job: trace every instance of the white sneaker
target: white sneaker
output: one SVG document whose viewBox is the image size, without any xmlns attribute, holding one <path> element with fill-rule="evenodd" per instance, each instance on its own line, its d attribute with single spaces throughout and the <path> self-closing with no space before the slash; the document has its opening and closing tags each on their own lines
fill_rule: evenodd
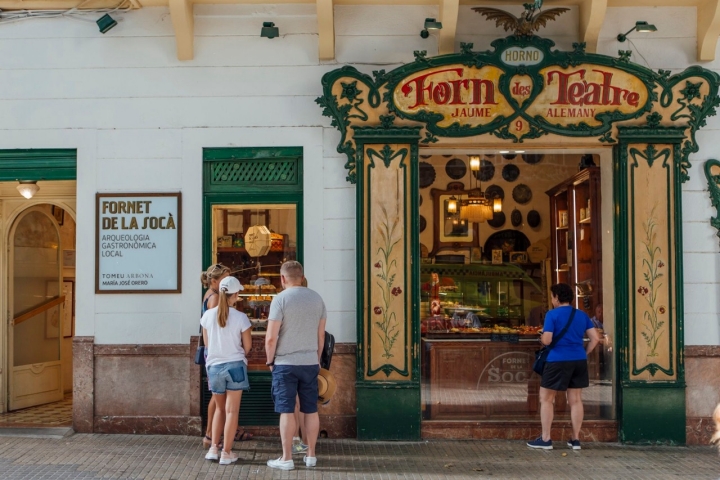
<svg viewBox="0 0 720 480">
<path fill-rule="evenodd" d="M 215 446 L 211 446 L 208 451 L 204 458 L 207 460 L 218 460 L 219 458 L 218 448 Z"/>
<path fill-rule="evenodd" d="M 292 459 L 287 461 L 283 461 L 282 456 L 277 459 L 268 460 L 266 465 L 272 468 L 283 470 L 294 470 L 294 463 Z"/>
<path fill-rule="evenodd" d="M 233 452 L 227 453 L 223 450 L 221 454 L 221 457 L 219 463 L 221 465 L 228 465 L 233 463 L 237 461 L 238 460 L 238 456 Z"/>
<path fill-rule="evenodd" d="M 308 448 L 309 447 L 301 442 L 299 443 L 294 443 L 292 447 L 292 451 L 293 455 L 306 453 Z"/>
<path fill-rule="evenodd" d="M 305 456 L 304 455 L 303 460 L 305 463 L 306 467 L 315 467 L 317 462 L 317 458 L 315 457 L 311 457 Z"/>
</svg>

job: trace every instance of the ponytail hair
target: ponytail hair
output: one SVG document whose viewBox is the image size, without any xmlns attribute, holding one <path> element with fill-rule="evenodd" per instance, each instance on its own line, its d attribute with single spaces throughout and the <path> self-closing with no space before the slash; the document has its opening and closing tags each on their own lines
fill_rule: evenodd
<svg viewBox="0 0 720 480">
<path fill-rule="evenodd" d="M 229 298 L 235 294 L 230 294 L 222 292 L 218 295 L 219 301 L 217 309 L 217 319 L 218 325 L 222 328 L 226 327 L 229 314 Z"/>
</svg>

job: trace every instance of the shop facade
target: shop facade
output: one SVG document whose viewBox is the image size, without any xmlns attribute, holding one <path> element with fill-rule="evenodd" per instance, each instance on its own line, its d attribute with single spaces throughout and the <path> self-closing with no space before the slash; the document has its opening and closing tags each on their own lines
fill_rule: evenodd
<svg viewBox="0 0 720 480">
<path fill-rule="evenodd" d="M 261 348 L 264 307 L 276 291 L 276 265 L 293 257 L 305 263 L 309 286 L 322 294 L 329 309 L 328 328 L 338 341 L 331 370 L 339 383 L 335 399 L 320 409 L 322 428 L 329 437 L 372 439 L 469 438 L 530 438 L 539 427 L 534 382 L 526 367 L 533 349 L 530 310 L 547 305 L 547 284 L 562 280 L 575 285 L 584 310 L 603 305 L 608 344 L 593 362 L 597 380 L 586 424 L 590 436 L 602 441 L 692 443 L 705 441 L 720 392 L 705 381 L 718 368 L 717 231 L 712 224 L 716 166 L 711 162 L 718 80 L 713 62 L 695 68 L 695 7 L 608 8 L 595 54 L 578 42 L 579 9 L 574 7 L 539 36 L 512 36 L 461 5 L 454 53 L 439 56 L 435 36 L 424 40 L 407 20 L 439 17 L 438 6 L 335 6 L 335 64 L 319 61 L 315 5 L 276 7 L 196 6 L 195 59 L 176 61 L 171 19 L 163 6 L 132 11 L 104 38 L 92 37 L 70 20 L 40 20 L 3 26 L 15 51 L 26 53 L 2 74 L 9 85 L 0 148 L 20 157 L 2 165 L 3 242 L 7 242 L 18 215 L 31 204 L 14 197 L 15 180 L 38 180 L 37 202 L 63 206 L 76 223 L 72 373 L 73 427 L 80 432 L 198 434 L 202 431 L 204 391 L 201 370 L 193 364 L 201 294 L 198 274 L 214 262 L 228 265 L 249 288 L 245 306 L 257 321 L 255 389 L 245 400 L 240 422 L 252 432 L 276 434 Z M 181 205 L 176 285 L 168 291 L 108 293 L 99 288 L 99 196 L 174 194 Z M 451 197 L 465 202 L 494 184 L 505 192 L 498 215 L 456 226 L 447 205 Z M 636 54 L 620 53 L 613 28 L 630 13 L 674 34 L 636 42 Z M 51 177 L 52 161 L 30 173 L 17 170 L 26 151 L 46 152 L 72 150 L 73 178 Z M 274 244 L 261 260 L 248 254 L 245 232 L 261 223 L 274 232 Z M 259 14 L 293 35 L 270 40 L 229 31 L 246 29 Z M 80 38 L 82 45 L 50 59 L 41 53 L 54 44 L 69 46 Z M 2 332 L 3 372 L 8 372 L 10 327 Z M 547 237 L 546 256 L 529 258 Z M 443 293 L 438 319 L 430 309 Z M 682 29 L 665 24 L 667 18 L 681 19 Z M 155 39 L 144 34 L 155 27 L 163 33 Z M 3 275 L 9 274 L 9 257 L 3 257 Z M 10 394 L 6 375 L 0 391 Z"/>
</svg>

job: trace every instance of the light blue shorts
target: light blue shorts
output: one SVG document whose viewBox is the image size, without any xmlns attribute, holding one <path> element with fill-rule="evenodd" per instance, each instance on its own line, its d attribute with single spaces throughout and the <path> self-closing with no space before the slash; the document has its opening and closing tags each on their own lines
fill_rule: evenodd
<svg viewBox="0 0 720 480">
<path fill-rule="evenodd" d="M 250 388 L 246 364 L 242 361 L 213 365 L 208 367 L 208 378 L 210 389 L 213 394 L 225 394 L 227 390 L 232 391 L 249 390 Z"/>
</svg>

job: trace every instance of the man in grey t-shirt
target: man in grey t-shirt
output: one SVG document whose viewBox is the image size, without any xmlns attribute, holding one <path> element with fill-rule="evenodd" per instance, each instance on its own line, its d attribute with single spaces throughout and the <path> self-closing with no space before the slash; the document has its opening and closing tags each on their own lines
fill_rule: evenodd
<svg viewBox="0 0 720 480">
<path fill-rule="evenodd" d="M 275 297 L 271 303 L 265 345 L 267 364 L 272 370 L 272 389 L 275 411 L 280 414 L 280 432 L 283 449 L 283 457 L 266 462 L 269 467 L 285 470 L 294 470 L 294 463 L 292 459 L 292 441 L 296 426 L 294 416 L 296 395 L 299 399 L 301 412 L 305 414 L 305 425 L 308 447 L 304 461 L 307 467 L 316 466 L 315 447 L 319 431 L 318 398 L 318 378 L 320 358 L 322 351 L 327 313 L 325 305 L 320 295 L 302 285 L 304 277 L 302 265 L 296 261 L 290 261 L 283 264 L 280 271 L 283 291 Z"/>
</svg>

